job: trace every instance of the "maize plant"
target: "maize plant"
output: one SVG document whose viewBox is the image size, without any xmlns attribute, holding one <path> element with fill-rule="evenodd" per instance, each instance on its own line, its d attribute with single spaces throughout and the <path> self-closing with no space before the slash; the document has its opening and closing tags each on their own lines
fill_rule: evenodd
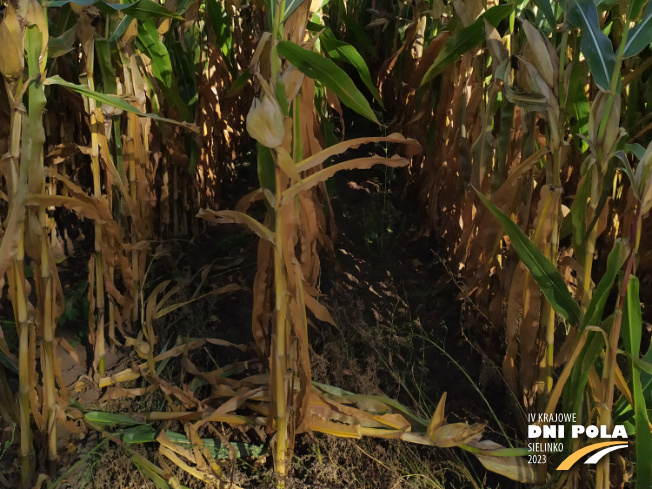
<svg viewBox="0 0 652 489">
<path fill-rule="evenodd" d="M 0 26 L 0 70 L 5 88 L 0 95 L 0 310 L 7 313 L 0 331 L 0 411 L 4 426 L 17 426 L 22 487 L 32 487 L 36 471 L 55 476 L 61 450 L 56 438 L 92 428 L 123 449 L 136 467 L 159 487 L 181 487 L 182 472 L 209 484 L 231 483 L 219 459 L 263 456 L 263 447 L 227 438 L 218 426 L 255 431 L 269 442 L 277 486 L 283 487 L 292 471 L 296 435 L 313 431 L 344 438 L 383 437 L 438 448 L 458 448 L 490 470 L 519 482 L 564 487 L 623 485 L 626 475 L 619 454 L 603 457 L 594 471 L 555 471 L 554 461 L 584 448 L 590 440 L 566 437 L 564 454 L 551 455 L 551 464 L 528 465 L 529 450 L 508 439 L 509 448 L 483 438 L 487 423 L 445 422 L 446 393 L 428 420 L 390 397 L 355 393 L 313 380 L 310 326 L 337 327 L 321 292 L 323 259 L 336 260 L 338 218 L 331 202 L 332 177 L 342 170 L 367 170 L 377 165 L 407 171 L 439 251 L 473 308 L 462 326 L 497 363 L 519 409 L 529 413 L 573 413 L 582 425 L 625 426 L 635 441 L 633 460 L 637 489 L 652 484 L 650 346 L 645 303 L 652 298 L 645 286 L 652 262 L 648 221 L 652 200 L 652 143 L 649 104 L 652 99 L 652 1 L 444 2 L 440 0 L 200 0 L 166 1 L 8 0 Z M 203 292 L 212 266 L 204 264 L 186 283 L 156 274 L 165 243 L 198 239 L 208 224 L 236 224 L 259 237 L 252 285 L 251 347 L 215 337 L 167 336 L 162 320 L 180 308 L 193 308 L 199 300 L 242 290 L 235 282 Z M 65 323 L 71 285 L 85 294 L 90 355 L 77 382 L 64 381 L 62 354 L 82 365 L 74 346 L 56 329 Z M 139 417 L 82 410 L 70 400 L 85 389 L 102 390 L 100 402 L 159 393 L 162 401 Z M 206 371 L 190 354 L 214 346 L 234 349 L 249 357 Z M 154 463 L 129 447 L 155 441 L 159 456 Z M 108 358 L 133 352 L 130 368 L 114 368 Z M 369 128 L 369 136 L 346 138 L 351 127 Z M 165 369 L 172 360 L 179 363 L 183 375 L 171 377 Z M 235 203 L 223 189 L 248 187 Z M 38 464 L 37 453 L 46 453 L 47 469 Z M 350 155 L 359 147 L 372 150 L 357 158 Z M 253 181 L 242 182 L 251 163 Z M 80 284 L 68 284 L 71 268 Z M 74 233 L 90 238 L 72 244 Z M 194 284 L 190 299 L 182 294 Z"/>
<path fill-rule="evenodd" d="M 637 403 L 630 391 L 649 391 L 646 377 L 641 385 L 634 366 L 628 384 L 614 357 L 629 339 L 619 320 L 632 270 L 646 266 L 635 224 L 643 207 L 631 192 L 633 167 L 642 175 L 646 172 L 645 148 L 650 140 L 649 129 L 622 115 L 624 105 L 629 113 L 647 114 L 649 107 L 640 86 L 649 86 L 649 55 L 637 58 L 650 42 L 650 5 L 646 2 L 602 4 L 574 0 L 563 5 L 547 2 L 527 2 L 519 6 L 496 3 L 455 4 L 451 10 L 437 3 L 406 3 L 397 9 L 387 4 L 377 10 L 399 49 L 388 52 L 381 75 L 395 106 L 407 103 L 408 111 L 397 110 L 396 125 L 425 144 L 425 158 L 412 166 L 433 225 L 450 251 L 450 261 L 464 282 L 462 293 L 471 297 L 491 331 L 504 331 L 506 348 L 502 356 L 502 371 L 515 396 L 531 412 L 575 412 L 584 423 L 595 421 L 610 428 L 614 423 L 613 403 L 619 404 L 620 422 L 628 412 L 631 433 L 637 432 L 637 487 L 649 486 L 649 407 L 642 393 Z M 609 458 L 601 460 L 596 473 L 596 486 L 609 487 Z M 614 315 L 607 316 L 604 296 L 618 286 L 620 292 Z M 559 487 L 577 483 L 577 471 L 557 476 Z M 636 342 L 634 363 L 644 358 L 649 348 Z M 496 215 L 510 240 L 504 240 L 502 230 L 494 226 Z M 584 442 L 573 439 L 572 451 Z M 595 335 L 588 344 L 582 334 Z M 589 392 L 595 404 L 584 402 Z M 637 429 L 632 413 L 639 412 Z M 425 47 L 418 45 L 426 32 Z"/>
</svg>

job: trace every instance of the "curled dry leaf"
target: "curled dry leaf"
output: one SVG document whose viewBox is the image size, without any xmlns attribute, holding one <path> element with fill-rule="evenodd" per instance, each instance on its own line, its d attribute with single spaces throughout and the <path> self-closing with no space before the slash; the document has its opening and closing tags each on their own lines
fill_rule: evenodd
<svg viewBox="0 0 652 489">
<path fill-rule="evenodd" d="M 442 448 L 456 447 L 468 443 L 480 434 L 482 433 L 486 425 L 478 423 L 469 426 L 467 423 L 454 423 L 450 424 L 444 425 L 435 430 L 432 436 L 433 443 Z"/>
<path fill-rule="evenodd" d="M 406 144 L 406 156 L 410 157 L 421 152 L 421 147 L 415 139 L 405 138 L 401 133 L 393 133 L 386 137 L 366 137 L 349 140 L 333 145 L 311 156 L 306 158 L 297 164 L 299 171 L 304 172 L 324 163 L 330 157 L 341 154 L 350 149 L 355 149 L 363 144 L 386 142 L 402 144 Z"/>
<path fill-rule="evenodd" d="M 205 209 L 201 209 L 196 216 L 205 220 L 210 223 L 234 223 L 243 224 L 246 226 L 257 235 L 273 244 L 275 243 L 274 234 L 265 226 L 248 215 L 241 212 L 227 210 L 219 211 L 214 211 Z"/>
<path fill-rule="evenodd" d="M 396 156 L 392 158 L 388 158 L 376 156 L 361 158 L 350 160 L 327 167 L 305 178 L 300 182 L 293 185 L 282 193 L 282 203 L 289 202 L 300 192 L 311 188 L 322 182 L 327 180 L 340 170 L 363 169 L 368 169 L 377 164 L 382 164 L 392 167 L 401 167 L 406 166 L 411 162 L 407 159 Z"/>
<path fill-rule="evenodd" d="M 500 35 L 495 27 L 484 18 L 483 18 L 485 29 L 485 36 L 487 40 L 487 44 L 490 54 L 497 64 L 509 57 L 509 53 L 506 48 Z"/>
<path fill-rule="evenodd" d="M 547 84 L 551 88 L 555 86 L 553 65 L 548 52 L 547 41 L 536 28 L 531 25 L 527 20 L 523 19 L 522 22 L 523 29 L 529 44 L 533 63 Z"/>
</svg>

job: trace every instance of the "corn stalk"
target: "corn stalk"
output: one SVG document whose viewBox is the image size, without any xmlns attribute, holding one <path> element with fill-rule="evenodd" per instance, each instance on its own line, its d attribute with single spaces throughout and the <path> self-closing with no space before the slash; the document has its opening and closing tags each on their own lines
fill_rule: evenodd
<svg viewBox="0 0 652 489">
<path fill-rule="evenodd" d="M 0 251 L 3 272 L 7 271 L 10 298 L 13 306 L 19 337 L 19 353 L 18 357 L 21 476 L 23 486 L 29 486 L 33 453 L 31 422 L 32 414 L 42 428 L 44 413 L 49 427 L 48 460 L 56 459 L 55 405 L 57 396 L 54 378 L 53 349 L 55 314 L 55 294 L 52 279 L 45 208 L 41 207 L 38 214 L 26 206 L 29 194 L 44 192 L 43 146 L 45 139 L 42 118 L 46 100 L 41 79 L 46 60 L 47 20 L 38 2 L 21 2 L 9 6 L 0 29 L 0 37 L 5 49 L 1 59 L 0 70 L 4 77 L 9 99 L 13 107 L 9 159 L 10 176 L 7 181 L 11 196 L 10 208 Z M 39 309 L 38 318 L 28 311 L 33 310 L 28 304 L 30 287 L 25 277 L 24 259 L 26 251 L 40 266 Z M 35 392 L 36 321 L 43 325 L 44 345 L 42 356 L 44 363 L 45 404 L 40 414 L 40 404 Z M 26 117 L 19 105 L 26 90 L 29 102 Z M 23 79 L 24 49 L 27 49 L 28 80 Z"/>
<path fill-rule="evenodd" d="M 298 45 L 303 42 L 308 5 L 300 6 L 285 19 L 285 2 L 270 3 L 271 33 L 268 60 L 260 60 L 270 68 L 269 80 L 257 75 L 263 92 L 260 102 L 256 100 L 247 117 L 247 130 L 258 142 L 259 173 L 262 187 L 260 191 L 270 211 L 271 229 L 240 212 L 228 211 L 200 213 L 207 220 L 244 223 L 266 242 L 259 250 L 259 276 L 268 276 L 268 259 L 273 262 L 273 284 L 267 278 L 257 300 L 258 307 L 265 306 L 267 294 L 266 287 L 273 287 L 274 310 L 270 329 L 269 356 L 271 408 L 268 414 L 268 425 L 275 430 L 274 455 L 275 470 L 281 486 L 286 476 L 295 433 L 309 428 L 308 406 L 310 379 L 306 309 L 311 310 L 319 319 L 332 322 L 329 313 L 315 300 L 318 261 L 315 251 L 318 231 L 311 220 L 315 218 L 317 187 L 340 169 L 368 168 L 377 163 L 393 166 L 405 166 L 409 160 L 372 157 L 344 162 L 322 170 L 321 164 L 330 157 L 362 143 L 388 141 L 412 143 L 397 135 L 384 138 L 364 138 L 346 142 L 324 150 L 315 135 L 313 120 L 315 84 L 312 78 L 322 82 L 324 88 L 349 97 L 344 100 L 375 121 L 375 116 L 364 98 L 340 68 L 310 50 L 313 41 L 307 40 L 307 50 Z M 264 331 L 253 331 L 256 338 L 264 339 L 259 349 L 265 351 Z M 260 313 L 254 306 L 254 326 L 259 321 Z M 336 73 L 334 81 L 327 78 L 327 71 Z M 271 258 L 265 251 L 270 245 L 272 253 Z M 289 62 L 282 71 L 285 57 Z"/>
</svg>

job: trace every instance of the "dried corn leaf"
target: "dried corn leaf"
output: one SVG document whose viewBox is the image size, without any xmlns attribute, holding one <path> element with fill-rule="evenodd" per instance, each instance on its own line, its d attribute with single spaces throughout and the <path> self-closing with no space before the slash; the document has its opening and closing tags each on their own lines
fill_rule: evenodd
<svg viewBox="0 0 652 489">
<path fill-rule="evenodd" d="M 493 456 L 489 454 L 475 454 L 482 464 L 486 469 L 522 483 L 528 483 L 532 484 L 540 482 L 535 465 L 529 464 L 527 460 L 523 457 L 506 456 Z M 467 444 L 484 451 L 499 450 L 505 447 L 488 440 L 472 442 Z"/>
<path fill-rule="evenodd" d="M 446 391 L 442 396 L 434 412 L 429 425 L 426 432 L 428 437 L 433 438 L 435 431 L 439 428 L 444 425 L 445 421 L 445 405 L 447 394 Z"/>
<path fill-rule="evenodd" d="M 486 424 L 475 423 L 473 426 L 466 423 L 453 423 L 451 424 L 446 424 L 435 430 L 432 436 L 432 440 L 438 447 L 445 448 L 460 446 L 460 445 L 467 444 L 483 432 Z"/>
<path fill-rule="evenodd" d="M 226 210 L 220 211 L 216 211 L 204 209 L 200 209 L 196 217 L 201 218 L 211 223 L 236 223 L 245 225 L 255 234 L 273 244 L 275 241 L 273 233 L 265 226 L 250 216 L 241 212 Z"/>
</svg>

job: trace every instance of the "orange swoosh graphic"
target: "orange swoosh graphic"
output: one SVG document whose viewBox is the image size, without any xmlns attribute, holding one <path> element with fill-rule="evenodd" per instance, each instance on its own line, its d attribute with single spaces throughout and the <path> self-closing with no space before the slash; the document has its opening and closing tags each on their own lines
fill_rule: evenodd
<svg viewBox="0 0 652 489">
<path fill-rule="evenodd" d="M 604 442 L 593 444 L 583 448 L 572 454 L 568 457 L 558 466 L 556 470 L 560 471 L 564 471 L 569 469 L 581 458 L 586 455 L 590 453 L 598 450 L 605 447 L 616 445 L 622 445 L 627 444 L 627 441 L 615 441 L 611 442 Z"/>
</svg>

